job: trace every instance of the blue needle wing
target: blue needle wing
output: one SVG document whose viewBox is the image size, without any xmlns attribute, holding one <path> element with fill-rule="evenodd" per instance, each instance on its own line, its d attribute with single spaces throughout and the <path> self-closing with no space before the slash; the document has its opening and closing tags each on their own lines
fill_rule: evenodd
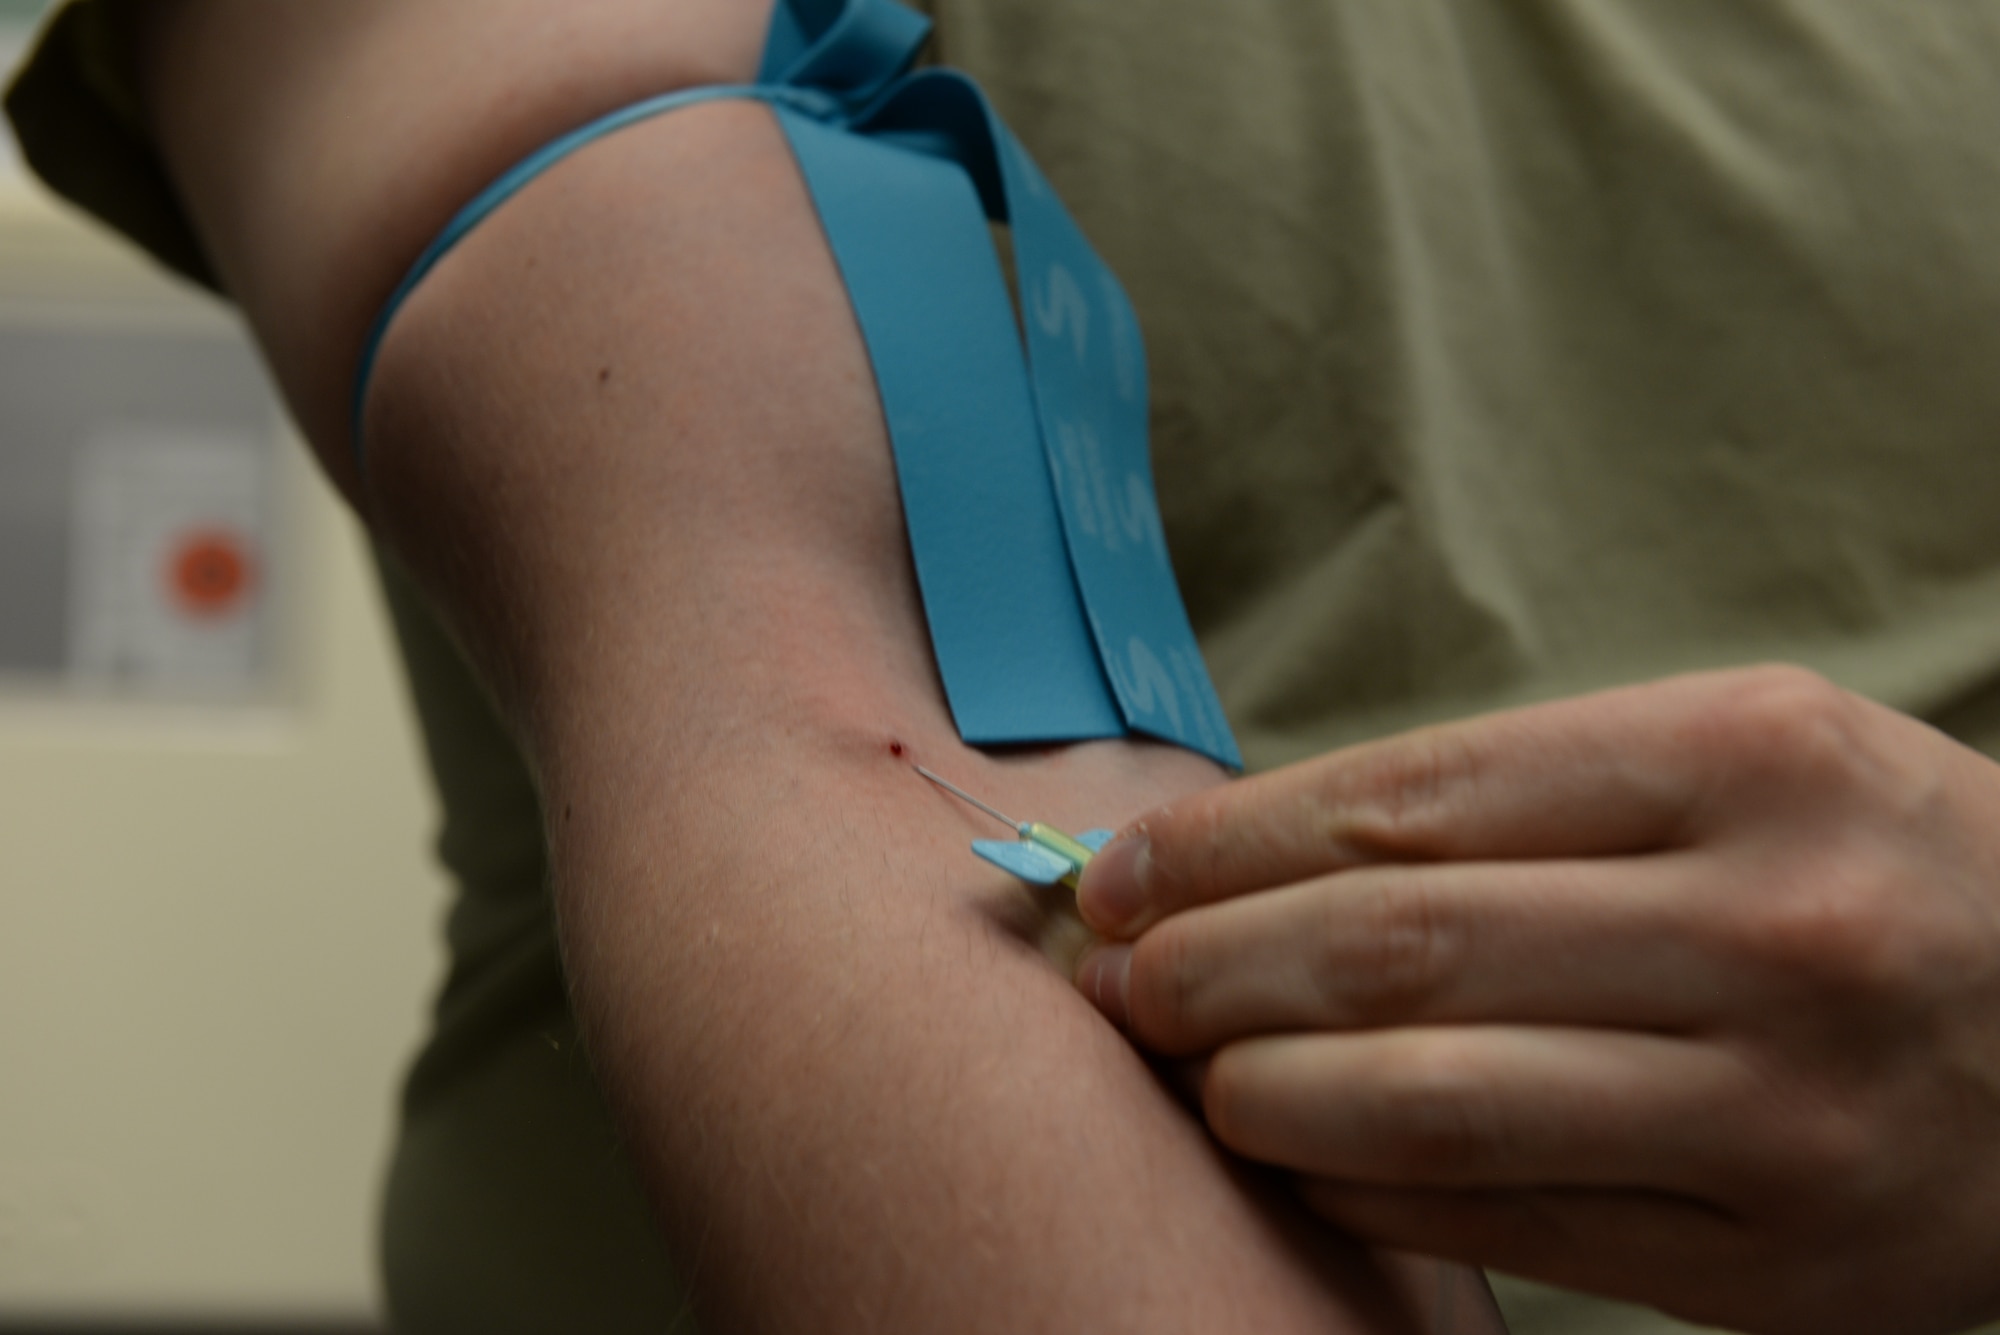
<svg viewBox="0 0 2000 1335">
<path fill-rule="evenodd" d="M 1025 881 L 1042 885 L 1054 884 L 1081 868 L 1077 863 L 1050 848 L 1023 839 L 1018 841 L 998 840 L 976 840 L 971 848 L 979 856 Z M 1076 836 L 1076 842 L 1095 852 L 1102 849 L 1113 837 L 1112 830 L 1094 829 Z"/>
<path fill-rule="evenodd" d="M 1077 869 L 1074 863 L 1053 851 L 1026 841 L 1000 840 L 977 840 L 972 843 L 972 850 L 979 856 L 1017 877 L 1032 884 L 1053 885 Z"/>
</svg>

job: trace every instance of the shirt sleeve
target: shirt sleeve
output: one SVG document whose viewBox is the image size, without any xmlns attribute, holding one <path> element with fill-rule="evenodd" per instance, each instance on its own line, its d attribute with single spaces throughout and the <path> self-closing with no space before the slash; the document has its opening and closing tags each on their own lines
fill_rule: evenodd
<svg viewBox="0 0 2000 1335">
<path fill-rule="evenodd" d="M 221 291 L 214 272 L 157 153 L 139 93 L 133 45 L 131 0 L 68 0 L 45 23 L 22 66 L 12 75 L 3 102 L 28 167 L 54 192 L 132 240 L 169 269 L 210 290 Z"/>
</svg>

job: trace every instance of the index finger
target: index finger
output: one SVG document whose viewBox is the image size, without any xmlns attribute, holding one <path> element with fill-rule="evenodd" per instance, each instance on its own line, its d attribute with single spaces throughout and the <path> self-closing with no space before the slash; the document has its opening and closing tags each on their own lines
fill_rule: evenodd
<svg viewBox="0 0 2000 1335">
<path fill-rule="evenodd" d="M 1702 767 L 1696 760 L 1702 712 L 1721 694 L 1764 689 L 1771 674 L 1737 673 L 1678 678 L 1431 727 L 1345 749 L 1177 801 L 1141 817 L 1094 859 L 1082 877 L 1078 900 L 1085 921 L 1103 934 L 1126 939 L 1179 910 L 1364 864 L 1401 861 L 1605 857 L 1683 844 L 1700 792 Z"/>
</svg>

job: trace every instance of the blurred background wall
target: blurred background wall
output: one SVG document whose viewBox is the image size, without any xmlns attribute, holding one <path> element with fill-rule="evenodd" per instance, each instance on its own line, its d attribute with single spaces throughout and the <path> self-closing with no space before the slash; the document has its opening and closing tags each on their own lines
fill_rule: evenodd
<svg viewBox="0 0 2000 1335">
<path fill-rule="evenodd" d="M 43 197 L 0 142 L 0 1332 L 62 1324 L 370 1326 L 376 1307 L 371 1225 L 399 1079 L 441 962 L 435 939 L 443 886 L 428 857 L 434 808 L 359 536 L 292 441 L 239 329 L 224 308 L 158 275 L 121 244 Z M 11 67 L 41 5 L 0 2 L 0 67 Z"/>
</svg>

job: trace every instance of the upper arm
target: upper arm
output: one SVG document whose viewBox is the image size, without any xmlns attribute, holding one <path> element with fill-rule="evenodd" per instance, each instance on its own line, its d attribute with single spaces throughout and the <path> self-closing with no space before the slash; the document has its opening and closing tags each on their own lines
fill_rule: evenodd
<svg viewBox="0 0 2000 1335">
<path fill-rule="evenodd" d="M 746 79 L 755 69 L 771 0 L 596 0 L 588 6 L 554 6 L 527 0 L 349 0 L 275 5 L 253 0 L 178 0 L 142 11 L 140 66 L 149 112 L 168 168 L 228 291 L 249 317 L 297 420 L 336 480 L 352 498 L 357 480 L 348 457 L 348 392 L 365 331 L 405 269 L 460 204 L 517 159 L 555 136 L 612 109 L 673 88 Z"/>
</svg>

